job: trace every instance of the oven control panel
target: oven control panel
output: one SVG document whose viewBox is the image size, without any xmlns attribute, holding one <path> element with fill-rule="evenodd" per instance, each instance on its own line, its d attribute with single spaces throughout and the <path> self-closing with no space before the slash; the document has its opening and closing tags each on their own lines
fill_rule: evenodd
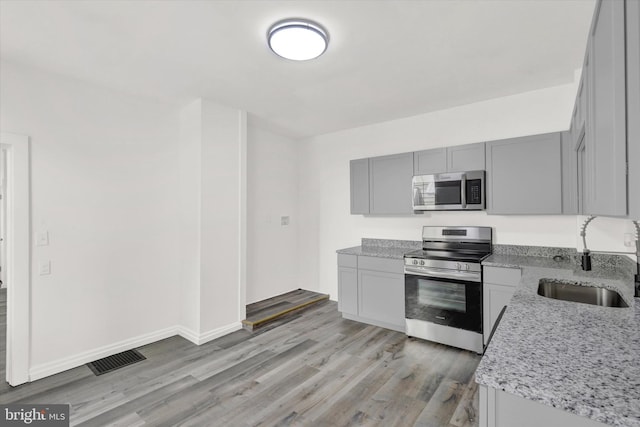
<svg viewBox="0 0 640 427">
<path fill-rule="evenodd" d="M 443 269 L 462 272 L 480 272 L 482 267 L 480 263 L 473 263 L 459 262 L 447 260 L 422 259 L 416 258 L 407 258 L 404 259 L 405 267 L 420 268 L 428 269 L 429 268 Z"/>
</svg>

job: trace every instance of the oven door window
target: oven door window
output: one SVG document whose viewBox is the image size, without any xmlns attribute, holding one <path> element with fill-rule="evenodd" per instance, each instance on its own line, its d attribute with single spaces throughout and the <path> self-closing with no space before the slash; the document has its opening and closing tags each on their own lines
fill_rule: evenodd
<svg viewBox="0 0 640 427">
<path fill-rule="evenodd" d="M 451 279 L 433 278 L 405 273 L 405 318 L 410 319 L 415 319 L 482 333 L 482 284 L 478 282 L 469 282 Z"/>
<path fill-rule="evenodd" d="M 435 205 L 457 205 L 461 204 L 462 200 L 461 195 L 462 197 L 461 181 L 442 181 L 438 182 L 435 182 Z"/>
<path fill-rule="evenodd" d="M 464 284 L 452 282 L 443 282 L 419 278 L 417 281 L 417 300 L 418 304 L 424 305 L 438 309 L 466 313 L 466 288 Z"/>
</svg>

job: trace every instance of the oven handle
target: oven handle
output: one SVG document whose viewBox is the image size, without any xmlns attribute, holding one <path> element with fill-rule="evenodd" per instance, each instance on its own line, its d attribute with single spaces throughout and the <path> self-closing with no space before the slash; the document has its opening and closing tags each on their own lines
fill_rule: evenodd
<svg viewBox="0 0 640 427">
<path fill-rule="evenodd" d="M 425 277 L 447 278 L 448 279 L 476 282 L 481 282 L 481 274 L 472 272 L 456 272 L 449 270 L 433 268 L 413 268 L 406 265 L 404 270 L 405 274 L 415 275 Z"/>
</svg>

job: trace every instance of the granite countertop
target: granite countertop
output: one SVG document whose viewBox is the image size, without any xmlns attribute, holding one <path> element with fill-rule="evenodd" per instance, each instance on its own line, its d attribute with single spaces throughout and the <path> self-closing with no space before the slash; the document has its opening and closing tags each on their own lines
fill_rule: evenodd
<svg viewBox="0 0 640 427">
<path fill-rule="evenodd" d="M 551 257 L 516 255 L 492 254 L 482 262 L 482 266 L 490 266 L 514 268 L 519 267 L 536 267 L 560 269 L 573 269 L 575 265 L 574 261 L 565 257 L 561 261 L 556 261 Z"/>
<path fill-rule="evenodd" d="M 525 398 L 551 406 L 613 426 L 640 426 L 640 299 L 633 299 L 632 276 L 622 269 L 601 268 L 590 272 L 580 271 L 571 260 L 558 262 L 548 258 L 511 255 L 491 255 L 482 265 L 523 268 L 520 284 L 509 305 L 476 372 L 476 382 Z M 547 298 L 537 295 L 538 282 L 540 278 L 577 281 L 586 286 L 602 286 L 617 290 L 629 304 L 629 308 L 609 308 Z"/>
<path fill-rule="evenodd" d="M 356 246 L 335 251 L 339 254 L 344 254 L 362 256 L 366 256 L 386 258 L 397 259 L 403 259 L 404 254 L 420 248 L 423 246 L 421 241 L 394 240 L 380 239 L 371 239 L 363 238 L 361 246 Z"/>
</svg>

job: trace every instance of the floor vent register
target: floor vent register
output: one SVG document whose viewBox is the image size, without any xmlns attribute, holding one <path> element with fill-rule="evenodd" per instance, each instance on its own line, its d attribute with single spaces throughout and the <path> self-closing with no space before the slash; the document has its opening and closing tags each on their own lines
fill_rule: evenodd
<svg viewBox="0 0 640 427">
<path fill-rule="evenodd" d="M 130 350 L 88 363 L 87 365 L 96 376 L 104 374 L 146 359 L 143 355 L 136 350 Z"/>
</svg>

